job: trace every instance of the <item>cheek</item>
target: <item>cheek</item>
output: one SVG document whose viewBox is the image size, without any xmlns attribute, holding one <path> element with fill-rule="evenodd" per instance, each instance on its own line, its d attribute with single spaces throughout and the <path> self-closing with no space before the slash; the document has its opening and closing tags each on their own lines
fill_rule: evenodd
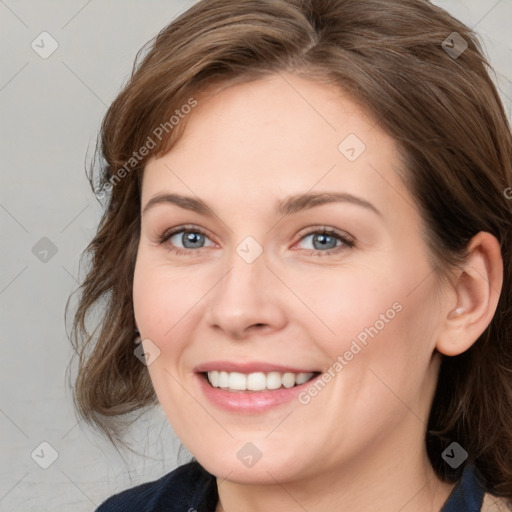
<svg viewBox="0 0 512 512">
<path fill-rule="evenodd" d="M 301 324 L 304 332 L 308 332 L 312 340 L 317 342 L 333 364 L 342 357 L 342 364 L 357 368 L 357 372 L 371 368 L 381 368 L 385 374 L 394 374 L 393 380 L 403 382 L 410 377 L 410 372 L 415 369 L 424 373 L 432 355 L 436 328 L 435 299 L 435 284 L 431 275 L 418 286 L 419 276 L 429 276 L 430 268 L 396 260 L 382 265 L 349 270 L 345 269 L 318 272 L 308 278 L 302 276 L 294 290 L 311 311 L 298 304 L 294 319 Z M 290 273 L 287 279 L 293 279 Z"/>
<path fill-rule="evenodd" d="M 322 343 L 325 351 L 333 358 L 349 349 L 352 340 L 357 339 L 363 344 L 377 333 L 385 332 L 392 323 L 397 321 L 401 307 L 402 292 L 399 282 L 388 278 L 380 272 L 373 272 L 368 268 L 315 269 L 309 273 L 294 277 L 290 272 L 284 279 L 295 283 L 294 290 L 305 306 L 296 301 L 296 310 L 294 316 L 294 321 L 301 323 L 305 331 Z"/>
<path fill-rule="evenodd" d="M 195 316 L 198 308 L 193 308 L 205 293 L 196 286 L 190 286 L 190 280 L 187 272 L 161 264 L 142 254 L 137 261 L 134 275 L 133 298 L 135 317 L 144 340 L 145 350 L 159 354 L 147 368 L 156 394 L 168 418 L 173 418 L 172 424 L 179 423 L 183 410 L 196 411 L 197 403 L 187 394 L 183 392 L 182 383 L 184 376 L 180 370 L 180 364 L 190 342 L 192 332 L 197 322 Z"/>
<path fill-rule="evenodd" d="M 200 276 L 197 271 L 176 267 L 172 267 L 168 264 L 160 263 L 142 252 L 138 258 L 135 268 L 133 290 L 133 298 L 135 318 L 143 336 L 152 340 L 158 347 L 163 355 L 171 354 L 179 356 L 188 341 L 186 334 L 197 324 L 201 300 L 212 285 L 207 275 Z"/>
</svg>

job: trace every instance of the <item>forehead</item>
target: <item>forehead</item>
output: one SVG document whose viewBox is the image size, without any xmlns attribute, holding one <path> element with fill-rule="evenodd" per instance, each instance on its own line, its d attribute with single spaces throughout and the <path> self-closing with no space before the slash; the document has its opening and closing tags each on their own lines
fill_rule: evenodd
<svg viewBox="0 0 512 512">
<path fill-rule="evenodd" d="M 144 172 L 142 202 L 146 203 L 152 195 L 165 190 L 197 195 L 208 201 L 229 201 L 267 208 L 267 200 L 273 202 L 280 197 L 310 191 L 329 191 L 355 194 L 381 205 L 383 211 L 408 194 L 394 170 L 399 164 L 396 145 L 393 139 L 381 131 L 377 123 L 367 115 L 338 88 L 317 83 L 289 74 L 279 74 L 263 79 L 231 86 L 213 94 L 207 91 L 197 96 L 198 104 L 186 120 L 186 128 L 175 146 L 164 156 L 149 161 Z"/>
</svg>

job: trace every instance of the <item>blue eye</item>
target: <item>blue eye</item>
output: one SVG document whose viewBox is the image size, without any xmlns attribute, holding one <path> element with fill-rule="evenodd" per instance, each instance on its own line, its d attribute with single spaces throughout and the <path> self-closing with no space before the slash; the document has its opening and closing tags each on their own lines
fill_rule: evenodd
<svg viewBox="0 0 512 512">
<path fill-rule="evenodd" d="M 202 229 L 192 226 L 180 226 L 166 233 L 159 237 L 158 242 L 161 244 L 168 241 L 170 244 L 170 251 L 179 254 L 199 252 L 194 249 L 201 249 L 206 247 L 205 242 L 210 239 Z M 309 255 L 326 256 L 355 246 L 352 240 L 331 228 L 317 229 L 302 235 L 300 240 L 302 241 L 312 236 L 313 249 L 304 249 L 309 251 Z"/>
<path fill-rule="evenodd" d="M 332 254 L 350 248 L 354 247 L 354 242 L 347 237 L 339 233 L 335 230 L 331 228 L 324 228 L 311 231 L 305 234 L 301 238 L 301 242 L 309 237 L 312 237 L 313 248 L 309 253 L 310 255 L 323 256 Z"/>
<path fill-rule="evenodd" d="M 175 253 L 178 250 L 183 250 L 188 251 L 204 247 L 205 239 L 209 239 L 203 231 L 194 227 L 187 229 L 182 226 L 165 234 L 158 239 L 161 244 L 169 240 Z M 177 242 L 182 244 L 181 248 L 177 243 Z M 174 237 L 176 240 L 172 240 Z"/>
</svg>

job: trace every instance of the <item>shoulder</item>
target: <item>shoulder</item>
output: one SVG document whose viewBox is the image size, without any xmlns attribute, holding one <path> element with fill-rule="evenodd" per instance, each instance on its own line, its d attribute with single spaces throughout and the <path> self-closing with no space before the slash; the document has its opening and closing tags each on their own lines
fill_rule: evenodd
<svg viewBox="0 0 512 512">
<path fill-rule="evenodd" d="M 206 512 L 214 511 L 218 497 L 217 493 L 216 478 L 205 470 L 197 461 L 193 460 L 187 464 L 180 466 L 159 479 L 132 487 L 110 497 L 97 508 L 95 512 L 171 512 L 175 511 L 186 512 L 190 509 L 202 510 Z"/>
<path fill-rule="evenodd" d="M 506 512 L 510 507 L 504 498 L 497 497 L 489 493 L 485 493 L 483 502 L 481 512 Z"/>
</svg>

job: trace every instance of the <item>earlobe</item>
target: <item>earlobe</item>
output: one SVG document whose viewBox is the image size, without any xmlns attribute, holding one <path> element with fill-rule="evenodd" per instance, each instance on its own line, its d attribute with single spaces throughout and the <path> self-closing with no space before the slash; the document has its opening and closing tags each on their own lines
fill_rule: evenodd
<svg viewBox="0 0 512 512">
<path fill-rule="evenodd" d="M 469 349 L 485 330 L 491 321 L 496 310 L 503 281 L 503 265 L 499 243 L 493 235 L 485 232 L 480 232 L 471 239 L 468 248 L 468 258 L 463 265 L 454 289 L 456 299 L 455 304 L 450 304 L 444 316 L 436 345 L 436 349 L 443 354 L 449 356 L 459 355 Z"/>
</svg>

